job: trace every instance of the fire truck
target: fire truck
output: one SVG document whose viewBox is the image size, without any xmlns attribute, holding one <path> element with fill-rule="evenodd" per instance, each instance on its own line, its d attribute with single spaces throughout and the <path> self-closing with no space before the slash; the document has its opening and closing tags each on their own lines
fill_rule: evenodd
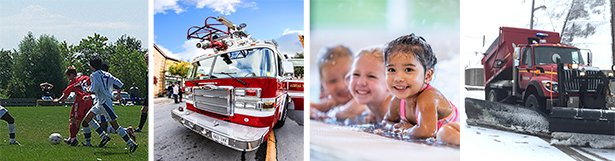
<svg viewBox="0 0 615 161">
<path fill-rule="evenodd" d="M 549 119 L 549 131 L 572 132 L 615 135 L 615 83 L 613 74 L 615 67 L 608 71 L 603 71 L 596 67 L 591 66 L 592 55 L 591 51 L 560 43 L 561 39 L 559 33 L 555 32 L 507 27 L 500 27 L 499 36 L 484 54 L 481 62 L 484 68 L 485 99 L 489 101 L 513 104 L 521 104 L 544 114 Z"/>
<path fill-rule="evenodd" d="M 239 151 L 253 151 L 266 141 L 271 130 L 282 127 L 286 120 L 288 113 L 301 112 L 297 115 L 303 116 L 303 81 L 293 79 L 294 70 L 292 63 L 288 61 L 286 56 L 279 51 L 275 41 L 257 41 L 244 31 L 246 24 L 236 25 L 222 16 L 206 18 L 203 26 L 193 26 L 188 29 L 187 38 L 200 40 L 195 46 L 208 52 L 193 59 L 189 79 L 185 81 L 186 101 L 186 108 L 180 107 L 172 111 L 172 117 L 187 128 L 213 141 Z"/>
</svg>

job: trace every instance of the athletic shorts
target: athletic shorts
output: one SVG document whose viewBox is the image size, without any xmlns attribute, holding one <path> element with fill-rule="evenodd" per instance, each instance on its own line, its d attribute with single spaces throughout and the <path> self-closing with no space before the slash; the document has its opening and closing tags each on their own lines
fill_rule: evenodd
<svg viewBox="0 0 615 161">
<path fill-rule="evenodd" d="M 104 117 L 104 119 L 108 121 L 112 121 L 116 120 L 118 116 L 116 114 L 114 111 L 114 109 L 112 103 L 98 102 L 89 110 L 93 113 L 97 115 L 103 115 L 100 117 Z M 109 102 L 111 102 L 110 100 Z"/>
</svg>

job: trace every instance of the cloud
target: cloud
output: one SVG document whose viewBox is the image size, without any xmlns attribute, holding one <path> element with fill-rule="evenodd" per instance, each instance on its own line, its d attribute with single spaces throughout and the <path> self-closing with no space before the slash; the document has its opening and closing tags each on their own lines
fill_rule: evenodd
<svg viewBox="0 0 615 161">
<path fill-rule="evenodd" d="M 160 13 L 161 13 L 165 14 L 167 10 L 174 10 L 175 13 L 178 14 L 185 11 L 185 10 L 180 7 L 178 3 L 178 0 L 155 0 L 154 3 L 154 8 L 155 14 Z"/>
<path fill-rule="evenodd" d="M 181 51 L 175 53 L 162 46 L 161 44 L 156 44 L 167 56 L 184 61 L 188 61 L 189 62 L 193 60 L 196 56 L 213 53 L 213 49 L 205 50 L 204 50 L 195 46 L 198 41 L 200 40 L 196 39 L 185 40 L 181 47 Z"/>
<path fill-rule="evenodd" d="M 278 48 L 281 53 L 286 54 L 291 57 L 295 55 L 295 54 L 299 52 L 303 52 L 303 48 L 300 41 L 299 40 L 298 35 L 302 35 L 304 31 L 302 30 L 293 30 L 286 28 L 280 37 L 275 39 L 275 40 L 278 44 Z"/>
<path fill-rule="evenodd" d="M 303 34 L 304 31 L 302 30 L 292 30 L 288 28 L 286 28 L 282 34 L 283 35 L 293 34 L 295 33 L 299 34 Z"/>
<path fill-rule="evenodd" d="M 105 21 L 89 18 L 82 18 L 76 15 L 61 14 L 61 12 L 57 12 L 39 5 L 30 5 L 22 8 L 16 12 L 9 15 L 0 16 L 0 22 L 4 22 L 0 26 L 0 48 L 10 49 L 17 48 L 20 41 L 26 33 L 31 32 L 35 35 L 47 34 L 55 36 L 58 40 L 63 41 L 65 40 L 70 43 L 78 43 L 82 38 L 95 32 L 106 36 L 112 40 L 124 34 L 128 34 L 144 40 L 136 31 L 138 31 L 143 27 L 138 22 L 134 22 L 118 20 Z M 141 36 L 147 36 L 145 34 Z"/>
<path fill-rule="evenodd" d="M 228 15 L 235 12 L 237 8 L 240 3 L 240 0 L 189 0 L 196 4 L 196 8 L 202 8 L 207 7 L 212 9 L 215 11 L 225 15 Z"/>
</svg>

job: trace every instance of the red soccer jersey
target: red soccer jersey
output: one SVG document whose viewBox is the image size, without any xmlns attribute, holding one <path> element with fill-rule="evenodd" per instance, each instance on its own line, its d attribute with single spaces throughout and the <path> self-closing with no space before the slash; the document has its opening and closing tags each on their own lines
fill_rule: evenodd
<svg viewBox="0 0 615 161">
<path fill-rule="evenodd" d="M 87 87 L 91 85 L 90 80 L 88 76 L 83 75 L 81 76 L 77 76 L 76 78 L 69 82 L 69 84 L 65 89 L 63 92 L 65 96 L 67 96 L 72 92 L 76 93 L 75 94 L 75 102 L 79 102 L 83 101 L 83 97 L 89 94 L 85 91 L 86 86 Z"/>
</svg>

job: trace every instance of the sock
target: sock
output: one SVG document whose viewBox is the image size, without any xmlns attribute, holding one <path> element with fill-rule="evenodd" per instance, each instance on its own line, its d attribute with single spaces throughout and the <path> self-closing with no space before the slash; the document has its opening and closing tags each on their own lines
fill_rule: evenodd
<svg viewBox="0 0 615 161">
<path fill-rule="evenodd" d="M 146 112 L 142 112 L 141 115 L 141 116 L 138 128 L 142 130 L 144 125 L 147 120 L 147 114 Z"/>
<path fill-rule="evenodd" d="M 130 145 L 134 144 L 133 140 L 131 140 L 131 139 L 128 135 L 126 130 L 124 129 L 126 128 L 124 128 L 120 126 L 121 127 L 118 127 L 117 131 L 118 133 L 128 145 Z"/>
<path fill-rule="evenodd" d="M 78 124 L 74 124 L 72 121 L 72 119 L 70 124 L 69 122 L 69 138 L 76 138 L 76 136 L 79 130 L 79 126 Z"/>
<path fill-rule="evenodd" d="M 8 124 L 9 134 L 10 141 L 13 142 L 15 141 L 15 134 L 16 128 L 15 130 L 15 125 L 13 122 L 12 124 Z"/>
<path fill-rule="evenodd" d="M 107 126 L 106 132 L 109 133 L 116 133 L 116 130 L 112 128 L 114 127 L 110 126 Z"/>
<path fill-rule="evenodd" d="M 83 131 L 86 143 L 89 144 L 91 144 L 91 131 L 89 127 L 83 127 Z"/>
<path fill-rule="evenodd" d="M 94 128 L 101 138 L 102 137 L 106 135 L 106 133 L 105 132 L 96 121 L 92 119 L 92 120 L 89 121 L 89 123 L 90 127 Z"/>
</svg>

